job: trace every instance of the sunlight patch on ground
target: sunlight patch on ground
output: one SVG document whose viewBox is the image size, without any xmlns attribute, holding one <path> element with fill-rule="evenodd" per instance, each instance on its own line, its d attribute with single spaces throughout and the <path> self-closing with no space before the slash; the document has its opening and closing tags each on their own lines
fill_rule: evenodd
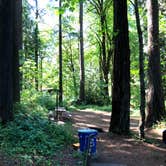
<svg viewBox="0 0 166 166">
<path fill-rule="evenodd" d="M 94 112 L 92 113 L 96 114 L 109 115 L 110 117 L 111 113 L 103 111 L 96 110 L 89 108 L 86 109 L 80 110 L 78 111 L 83 112 Z"/>
</svg>

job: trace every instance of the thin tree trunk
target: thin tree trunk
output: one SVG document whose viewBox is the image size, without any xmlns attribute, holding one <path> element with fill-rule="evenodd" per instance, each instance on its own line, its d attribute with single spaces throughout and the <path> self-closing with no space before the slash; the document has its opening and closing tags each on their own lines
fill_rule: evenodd
<svg viewBox="0 0 166 166">
<path fill-rule="evenodd" d="M 1 0 L 0 3 L 0 120 L 4 123 L 5 123 L 13 118 L 13 71 L 13 57 L 15 53 L 14 52 L 13 44 L 14 36 L 14 15 L 15 5 L 15 1 L 3 0 L 4 1 Z"/>
<path fill-rule="evenodd" d="M 101 95 L 104 96 L 104 104 L 108 104 L 110 102 L 109 95 L 109 81 L 110 65 L 111 57 L 112 55 L 110 54 L 109 45 L 110 47 L 112 43 L 110 40 L 109 35 L 109 31 L 107 25 L 107 13 L 109 9 L 111 2 L 110 4 L 109 0 L 89 0 L 90 3 L 94 8 L 100 20 L 100 30 L 99 34 L 96 34 L 98 42 L 100 49 L 99 61 L 102 61 L 100 62 L 99 63 L 99 70 L 101 86 L 100 87 Z"/>
<path fill-rule="evenodd" d="M 43 80 L 43 57 L 41 55 L 40 62 L 40 91 L 42 91 L 42 86 L 43 88 L 42 84 L 43 82 L 42 78 Z"/>
<path fill-rule="evenodd" d="M 74 64 L 73 59 L 72 46 L 70 41 L 70 54 L 69 52 L 70 58 L 71 69 L 73 80 L 73 84 L 74 88 L 75 98 L 77 98 L 78 97 L 77 86 L 75 72 L 75 68 Z"/>
<path fill-rule="evenodd" d="M 80 87 L 79 98 L 80 102 L 84 102 L 85 98 L 85 78 L 84 63 L 84 48 L 83 33 L 83 0 L 80 0 L 79 4 L 80 6 L 79 20 L 80 22 Z"/>
<path fill-rule="evenodd" d="M 35 87 L 38 92 L 39 88 L 39 80 L 38 76 L 39 72 L 39 63 L 38 65 L 39 61 L 38 63 L 39 59 L 39 42 L 38 33 L 39 35 L 38 22 L 39 13 L 38 6 L 38 0 L 35 0 L 36 14 L 36 18 L 35 16 L 36 22 L 36 23 L 35 27 L 36 25 L 35 30 L 35 64 L 36 68 L 35 79 Z"/>
<path fill-rule="evenodd" d="M 148 82 L 147 101 L 147 110 L 146 127 L 151 127 L 152 125 L 166 116 L 164 101 L 162 90 L 161 77 L 160 60 L 159 41 L 159 17 L 158 0 L 147 0 L 147 4 L 148 30 L 148 54 L 149 58 L 148 62 Z"/>
<path fill-rule="evenodd" d="M 128 134 L 129 132 L 130 120 L 130 60 L 129 39 L 128 27 L 127 10 L 127 0 L 121 0 L 119 1 L 115 0 L 113 1 L 114 7 L 114 34 L 116 34 L 114 37 L 114 48 L 113 69 L 113 77 L 112 98 L 112 113 L 109 131 L 112 132 L 120 134 Z"/>
<path fill-rule="evenodd" d="M 105 24 L 106 22 L 106 18 L 103 7 L 104 7 L 103 1 L 101 1 L 101 19 L 100 17 L 101 26 L 102 38 L 101 40 L 102 44 L 101 42 L 102 49 L 101 47 L 102 51 L 102 69 L 103 73 L 104 87 L 102 85 L 103 89 L 104 94 L 103 92 L 103 94 L 105 98 L 105 101 L 108 105 L 109 100 L 109 96 L 108 83 L 109 82 L 108 75 L 109 71 L 107 69 L 107 57 L 106 42 L 106 34 L 105 30 L 106 30 Z"/>
<path fill-rule="evenodd" d="M 144 61 L 143 44 L 143 39 L 141 26 L 140 22 L 140 18 L 138 4 L 138 0 L 135 0 L 133 6 L 134 4 L 135 11 L 136 23 L 138 36 L 139 42 L 139 69 L 140 85 L 140 113 L 141 117 L 139 127 L 139 132 L 140 138 L 144 138 L 145 133 L 144 135 L 145 118 L 145 84 L 144 80 L 145 76 L 144 71 Z"/>
<path fill-rule="evenodd" d="M 60 9 L 59 18 L 59 104 L 62 105 L 63 99 L 63 82 L 62 77 L 63 79 L 62 66 L 62 21 L 61 6 L 61 0 L 59 0 L 59 11 Z"/>
</svg>

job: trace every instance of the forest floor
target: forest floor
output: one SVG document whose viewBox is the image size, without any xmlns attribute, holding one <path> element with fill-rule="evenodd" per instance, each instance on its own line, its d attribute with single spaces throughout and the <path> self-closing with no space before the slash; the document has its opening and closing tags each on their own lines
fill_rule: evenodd
<svg viewBox="0 0 166 166">
<path fill-rule="evenodd" d="M 102 111 L 95 111 L 91 109 L 82 109 L 72 112 L 73 120 L 73 128 L 76 132 L 80 128 L 84 128 L 91 127 L 100 128 L 104 131 L 98 133 L 97 144 L 97 153 L 96 158 L 90 161 L 91 166 L 146 166 L 166 166 L 166 145 L 162 141 L 162 133 L 163 129 L 150 129 L 145 131 L 146 137 L 146 141 L 142 141 L 137 138 L 138 132 L 138 128 L 139 118 L 132 116 L 131 119 L 131 126 L 130 128 L 132 132 L 132 136 L 120 136 L 113 134 L 109 134 L 108 131 L 110 119 L 110 113 Z M 81 162 L 79 157 L 75 157 L 72 155 L 78 153 L 71 147 L 67 147 L 66 149 L 54 157 L 54 161 L 56 161 L 59 163 L 58 166 L 80 166 Z M 26 165 L 21 165 L 17 159 L 10 158 L 9 156 L 5 156 L 0 153 L 0 166 L 24 166 Z M 26 166 L 36 166 L 33 164 L 28 164 L 27 162 Z M 57 166 L 57 164 L 54 164 L 50 166 Z M 41 166 L 48 166 L 42 164 Z"/>
<path fill-rule="evenodd" d="M 100 163 L 109 163 L 130 166 L 166 166 L 166 145 L 162 141 L 162 133 L 163 129 L 150 129 L 145 131 L 147 141 L 142 141 L 135 137 L 138 135 L 138 125 L 139 121 L 138 117 L 131 117 L 131 125 L 130 129 L 134 134 L 131 136 L 120 136 L 108 133 L 109 124 L 110 120 L 110 113 L 101 111 L 93 111 L 89 109 L 85 109 L 83 110 L 75 111 L 72 113 L 73 115 L 74 122 L 73 126 L 77 129 L 81 128 L 92 127 L 102 128 L 104 132 L 98 133 L 97 148 L 97 155 L 96 159 L 91 162 Z"/>
</svg>

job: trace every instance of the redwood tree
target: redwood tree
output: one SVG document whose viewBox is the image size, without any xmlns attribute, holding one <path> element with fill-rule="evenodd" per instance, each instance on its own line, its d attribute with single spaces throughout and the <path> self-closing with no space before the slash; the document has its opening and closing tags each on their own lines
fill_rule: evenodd
<svg viewBox="0 0 166 166">
<path fill-rule="evenodd" d="M 13 115 L 12 109 L 13 109 L 13 63 L 14 50 L 13 46 L 14 34 L 14 17 L 15 1 L 11 0 L 1 0 L 0 3 L 0 117 L 2 122 L 5 123 L 10 120 L 12 119 Z"/>
<path fill-rule="evenodd" d="M 152 125 L 166 116 L 164 102 L 164 100 L 162 92 L 161 75 L 160 62 L 159 40 L 159 17 L 158 0 L 147 0 L 147 8 L 148 28 L 148 58 L 149 56 L 148 65 L 148 81 L 147 100 L 147 112 L 146 125 L 147 127 L 151 127 Z"/>
<path fill-rule="evenodd" d="M 112 132 L 120 134 L 126 134 L 129 132 L 130 116 L 130 85 L 130 60 L 129 39 L 128 27 L 127 8 L 127 0 L 115 0 L 113 1 L 114 13 L 114 47 L 113 68 L 113 77 L 112 98 L 112 113 L 109 131 Z"/>
</svg>

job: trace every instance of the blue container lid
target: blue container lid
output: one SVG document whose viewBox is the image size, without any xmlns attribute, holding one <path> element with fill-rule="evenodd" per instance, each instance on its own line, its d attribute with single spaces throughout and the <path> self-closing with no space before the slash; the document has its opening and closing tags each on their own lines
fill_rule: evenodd
<svg viewBox="0 0 166 166">
<path fill-rule="evenodd" d="M 86 128 L 84 129 L 79 129 L 78 132 L 81 133 L 97 133 L 97 130 L 93 129 Z"/>
</svg>

